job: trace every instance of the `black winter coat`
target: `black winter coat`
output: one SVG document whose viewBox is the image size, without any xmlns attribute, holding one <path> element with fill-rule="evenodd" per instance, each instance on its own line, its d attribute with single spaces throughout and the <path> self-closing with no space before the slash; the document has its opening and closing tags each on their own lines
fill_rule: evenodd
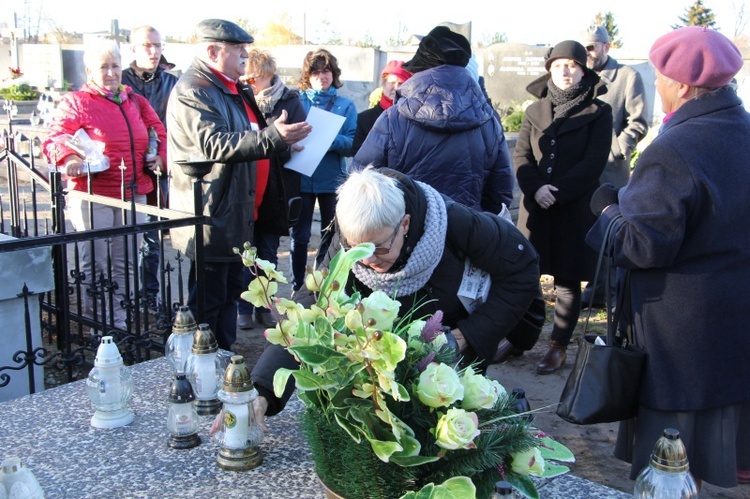
<svg viewBox="0 0 750 499">
<path fill-rule="evenodd" d="M 553 106 L 546 94 L 547 74 L 526 87 L 529 92 L 542 98 L 527 108 L 514 153 L 514 162 L 518 183 L 523 195 L 519 211 L 518 226 L 534 246 L 539 254 L 541 272 L 562 279 L 580 281 L 593 279 L 597 256 L 585 242 L 585 235 L 596 220 L 589 207 L 591 196 L 598 186 L 599 178 L 606 165 L 611 145 L 612 127 L 611 106 L 591 97 L 587 103 L 560 122 L 553 124 Z M 544 209 L 534 200 L 534 195 L 544 184 L 551 184 L 559 189 L 554 195 L 557 201 L 548 209 Z"/>
<path fill-rule="evenodd" d="M 252 131 L 243 99 L 251 106 L 259 122 L 264 121 L 252 96 L 233 94 L 202 60 L 196 58 L 179 80 L 170 96 L 167 113 L 168 153 L 169 168 L 173 176 L 169 199 L 170 208 L 189 213 L 194 213 L 193 181 L 176 161 L 188 160 L 194 157 L 215 161 L 203 179 L 202 187 L 203 215 L 209 217 L 210 223 L 203 225 L 205 262 L 240 262 L 240 256 L 234 253 L 233 248 L 241 248 L 246 241 L 252 241 L 254 228 L 253 218 L 256 183 L 256 159 L 270 157 L 288 149 L 273 124 L 258 131 Z M 191 227 L 171 229 L 172 246 L 191 259 L 195 259 L 195 230 Z"/>
<path fill-rule="evenodd" d="M 404 315 L 418 303 L 435 300 L 419 308 L 419 315 L 431 314 L 440 309 L 443 313 L 443 325 L 460 329 L 469 346 L 463 356 L 468 360 L 480 360 L 480 369 L 485 369 L 496 351 L 498 343 L 510 333 L 524 314 L 539 291 L 539 273 L 536 253 L 524 236 L 510 223 L 494 215 L 473 210 L 447 200 L 448 214 L 446 247 L 441 260 L 425 286 L 414 294 L 397 298 L 401 304 L 400 317 Z M 269 402 L 268 416 L 281 410 L 293 391 L 293 378 L 281 400 L 273 396 L 273 377 L 278 367 L 297 369 L 296 361 L 279 345 L 269 345 L 253 369 L 252 378 L 259 391 Z M 468 257 L 474 265 L 490 273 L 492 282 L 487 301 L 469 314 L 457 296 Z M 414 200 L 419 196 L 424 197 L 419 186 L 410 179 L 396 172 L 382 170 L 401 179 L 407 200 L 407 211 L 411 216 L 409 240 L 413 241 L 412 232 L 423 225 L 424 213 L 417 213 L 420 203 Z M 356 289 L 366 296 L 372 292 L 351 273 L 348 285 L 350 293 Z M 324 268 L 341 246 L 335 236 L 322 265 Z M 512 337 L 513 344 L 524 348 L 530 348 L 537 338 Z"/>
<path fill-rule="evenodd" d="M 356 155 L 366 138 L 368 134 L 381 114 L 385 111 L 379 103 L 377 105 L 359 113 L 357 119 L 357 126 L 351 152 L 352 156 Z"/>
</svg>

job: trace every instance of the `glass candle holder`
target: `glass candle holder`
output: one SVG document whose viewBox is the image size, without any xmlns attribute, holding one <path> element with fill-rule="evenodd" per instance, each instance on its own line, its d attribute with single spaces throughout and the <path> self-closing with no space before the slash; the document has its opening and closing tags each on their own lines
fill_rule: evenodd
<svg viewBox="0 0 750 499">
<path fill-rule="evenodd" d="M 220 468 L 233 471 L 240 471 L 254 468 L 262 464 L 262 454 L 259 447 L 264 438 L 263 432 L 255 421 L 253 402 L 259 395 L 254 387 L 248 370 L 243 357 L 239 355 L 231 356 L 230 363 L 225 372 L 221 389 L 218 393 L 218 398 L 223 404 L 220 431 L 216 434 L 215 439 L 219 446 L 217 457 L 217 463 Z"/>
<path fill-rule="evenodd" d="M 221 386 L 223 371 L 219 357 L 217 356 L 218 344 L 208 324 L 200 324 L 194 335 L 192 350 L 185 366 L 187 377 L 192 386 L 195 397 L 196 410 L 199 415 L 213 415 L 218 414 L 221 408 L 221 404 L 217 398 L 217 394 Z"/>
<path fill-rule="evenodd" d="M 104 336 L 97 350 L 93 369 L 89 373 L 86 384 L 86 392 L 95 410 L 91 420 L 91 425 L 96 428 L 117 428 L 128 424 L 134 420 L 134 414 L 127 408 L 127 403 L 133 393 L 133 380 L 129 369 L 124 364 L 116 344 L 111 336 Z"/>
<path fill-rule="evenodd" d="M 168 444 L 169 448 L 182 449 L 192 448 L 200 444 L 201 440 L 198 434 L 200 423 L 198 415 L 193 403 L 195 397 L 191 386 L 184 373 L 177 373 L 173 377 L 170 387 L 168 402 L 169 406 L 167 420 L 167 427 L 169 435 Z"/>
<path fill-rule="evenodd" d="M 167 361 L 175 373 L 185 373 L 187 360 L 192 350 L 194 335 L 198 328 L 195 320 L 188 306 L 181 306 L 176 313 L 172 328 L 172 332 L 167 340 L 165 348 L 165 356 Z"/>
</svg>

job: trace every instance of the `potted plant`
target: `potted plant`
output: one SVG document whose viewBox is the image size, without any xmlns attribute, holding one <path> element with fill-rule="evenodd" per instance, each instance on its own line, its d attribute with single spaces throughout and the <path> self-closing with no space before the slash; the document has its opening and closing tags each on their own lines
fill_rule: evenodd
<svg viewBox="0 0 750 499">
<path fill-rule="evenodd" d="M 347 251 L 341 250 L 332 260 L 328 270 L 310 272 L 305 285 L 315 293 L 316 302 L 307 307 L 288 299 L 275 297 L 279 282 L 287 282 L 273 264 L 257 258 L 255 249 L 246 244 L 244 251 L 236 250 L 256 276 L 241 297 L 257 307 L 269 307 L 277 316 L 277 325 L 265 331 L 266 339 L 287 349 L 299 362 L 299 370 L 278 369 L 274 378 L 274 390 L 279 397 L 290 377 L 295 379 L 298 396 L 307 408 L 301 420 L 319 477 L 327 488 L 342 497 L 490 497 L 498 480 L 506 480 L 527 497 L 539 497 L 531 476 L 549 477 L 568 472 L 568 468 L 550 460 L 574 461 L 571 451 L 529 425 L 528 413 L 518 414 L 513 409 L 513 399 L 498 382 L 477 373 L 473 366 L 459 368 L 457 354 L 441 327 L 442 313 L 429 317 L 420 317 L 418 307 L 399 319 L 399 303 L 378 290 L 363 298 L 357 291 L 350 296 L 344 292 L 352 265 L 373 253 L 374 245 L 366 242 Z"/>
</svg>

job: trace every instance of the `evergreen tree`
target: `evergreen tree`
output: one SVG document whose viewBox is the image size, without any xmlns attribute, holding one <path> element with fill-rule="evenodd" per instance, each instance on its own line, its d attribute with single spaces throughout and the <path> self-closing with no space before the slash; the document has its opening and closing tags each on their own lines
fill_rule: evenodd
<svg viewBox="0 0 750 499">
<path fill-rule="evenodd" d="M 597 13 L 593 22 L 593 24 L 603 26 L 609 34 L 611 48 L 621 48 L 623 45 L 622 39 L 618 38 L 619 34 L 619 29 L 614 19 L 614 14 L 610 11 L 602 13 L 602 12 Z"/>
<path fill-rule="evenodd" d="M 714 14 L 712 10 L 704 5 L 702 0 L 696 0 L 693 5 L 686 8 L 684 17 L 679 17 L 679 19 L 682 24 L 677 24 L 672 26 L 673 29 L 677 29 L 686 26 L 703 26 L 713 28 L 715 28 L 716 23 Z"/>
</svg>

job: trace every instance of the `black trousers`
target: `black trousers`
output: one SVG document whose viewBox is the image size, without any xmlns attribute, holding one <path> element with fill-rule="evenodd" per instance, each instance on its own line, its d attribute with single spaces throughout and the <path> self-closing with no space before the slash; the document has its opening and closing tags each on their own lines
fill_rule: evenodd
<svg viewBox="0 0 750 499">
<path fill-rule="evenodd" d="M 244 266 L 242 262 L 222 263 L 211 262 L 205 264 L 204 270 L 205 280 L 205 317 L 198 318 L 195 265 L 195 261 L 191 261 L 188 283 L 189 294 L 188 305 L 197 321 L 207 323 L 214 334 L 221 349 L 230 350 L 236 339 L 237 317 L 237 304 L 244 287 Z"/>
</svg>

